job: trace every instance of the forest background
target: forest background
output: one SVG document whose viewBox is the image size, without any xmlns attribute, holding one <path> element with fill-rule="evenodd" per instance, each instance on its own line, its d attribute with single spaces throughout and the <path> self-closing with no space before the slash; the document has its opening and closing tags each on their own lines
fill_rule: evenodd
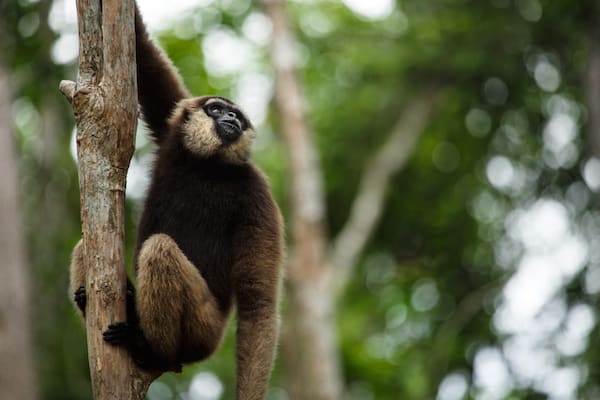
<svg viewBox="0 0 600 400">
<path fill-rule="evenodd" d="M 597 193 L 600 188 L 600 6 L 592 0 L 403 0 L 297 0 L 285 2 L 285 15 L 294 39 L 289 58 L 299 84 L 301 125 L 313 144 L 313 182 L 324 203 L 317 203 L 322 258 L 316 282 L 291 267 L 282 314 L 282 345 L 268 398 L 298 399 L 296 377 L 305 377 L 304 387 L 324 387 L 323 398 L 370 399 L 600 399 L 600 359 L 598 309 L 600 294 L 600 215 L 597 210 Z M 0 257 L 0 395 L 3 399 L 10 382 L 30 387 L 29 398 L 70 400 L 90 398 L 84 330 L 67 296 L 69 256 L 80 235 L 78 184 L 71 108 L 57 89 L 60 79 L 75 79 L 77 40 L 74 1 L 2 0 L 0 10 Z M 223 94 L 242 104 L 259 130 L 254 159 L 266 172 L 287 220 L 290 264 L 298 260 L 305 248 L 295 229 L 300 225 L 293 154 L 283 99 L 281 66 L 270 43 L 278 33 L 273 14 L 250 0 L 185 0 L 167 4 L 142 0 L 140 7 L 154 34 L 177 66 L 193 94 Z M 149 399 L 232 399 L 234 378 L 233 333 L 231 329 L 220 352 L 212 360 L 186 368 L 182 375 L 168 374 L 152 385 Z M 140 126 L 127 184 L 127 242 L 132 244 L 153 150 Z M 332 367 L 323 384 L 298 369 L 310 364 L 301 357 L 306 343 L 291 340 L 303 327 L 302 283 L 307 284 L 317 313 L 315 346 L 330 346 L 315 359 Z"/>
</svg>

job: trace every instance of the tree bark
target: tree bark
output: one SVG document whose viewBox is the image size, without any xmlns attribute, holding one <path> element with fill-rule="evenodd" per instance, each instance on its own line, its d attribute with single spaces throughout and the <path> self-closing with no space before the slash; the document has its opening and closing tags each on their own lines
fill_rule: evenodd
<svg viewBox="0 0 600 400">
<path fill-rule="evenodd" d="M 30 283 L 26 258 L 20 206 L 20 188 L 16 158 L 14 152 L 12 124 L 10 79 L 3 65 L 0 65 L 0 135 L 0 207 L 0 253 L 3 259 L 0 268 L 0 389 L 3 398 L 12 399 L 35 400 L 37 396 L 32 356 L 29 301 Z"/>
<path fill-rule="evenodd" d="M 124 238 L 124 213 L 126 173 L 134 150 L 134 139 L 137 120 L 137 99 L 134 26 L 134 0 L 77 0 L 80 52 L 77 84 L 65 81 L 61 82 L 61 90 L 71 102 L 76 119 L 81 212 L 84 254 L 84 261 L 87 267 L 87 308 L 86 323 L 90 372 L 94 399 L 143 399 L 153 377 L 136 367 L 124 348 L 107 345 L 103 340 L 102 333 L 111 323 L 126 320 L 125 302 L 126 286 Z"/>
</svg>

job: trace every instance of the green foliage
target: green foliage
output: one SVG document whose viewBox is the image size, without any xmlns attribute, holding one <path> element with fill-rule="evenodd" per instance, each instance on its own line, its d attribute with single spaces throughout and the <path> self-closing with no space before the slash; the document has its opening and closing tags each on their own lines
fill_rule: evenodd
<svg viewBox="0 0 600 400">
<path fill-rule="evenodd" d="M 329 235 L 333 238 L 345 224 L 365 163 L 384 142 L 401 112 L 424 90 L 440 90 L 442 99 L 407 166 L 390 182 L 383 216 L 338 307 L 338 335 L 348 393 L 350 399 L 433 399 L 451 374 L 464 384 L 464 396 L 439 398 L 480 398 L 486 389 L 478 379 L 477 362 L 483 348 L 503 348 L 519 335 L 500 330 L 497 321 L 506 282 L 510 281 L 528 249 L 509 232 L 517 210 L 528 210 L 540 199 L 550 199 L 565 205 L 571 227 L 589 242 L 598 232 L 594 196 L 581 176 L 587 160 L 583 74 L 593 31 L 597 29 L 596 6 L 586 1 L 490 0 L 396 1 L 394 11 L 382 20 L 370 20 L 353 13 L 341 1 L 288 1 L 288 11 L 298 37 L 300 70 L 325 179 Z M 47 26 L 49 2 L 18 1 L 0 4 L 0 61 L 11 70 L 15 88 L 14 122 L 16 130 L 22 176 L 22 192 L 34 286 L 34 324 L 42 399 L 89 399 L 84 333 L 66 297 L 68 255 L 79 237 L 77 170 L 69 151 L 72 117 L 57 88 L 60 79 L 74 78 L 73 68 L 54 64 L 49 52 L 58 35 Z M 269 53 L 265 45 L 244 38 L 244 22 L 261 11 L 248 1 L 216 1 L 183 17 L 170 30 L 159 33 L 159 40 L 181 72 L 192 93 L 237 96 L 241 72 L 213 75 L 206 71 L 205 37 L 219 28 L 247 43 L 255 59 L 245 68 L 270 78 Z M 566 398 L 598 398 L 598 326 L 595 315 L 581 351 L 566 355 L 557 350 L 554 341 L 564 332 L 568 311 L 581 304 L 597 309 L 598 291 L 589 290 L 595 268 L 590 255 L 583 268 L 559 286 L 551 300 L 565 305 L 554 332 L 546 339 L 558 364 L 582 370 L 574 390 Z M 261 128 L 255 159 L 267 172 L 286 215 L 289 211 L 287 194 L 288 169 L 275 114 L 270 110 Z M 210 361 L 186 368 L 183 374 L 162 377 L 172 394 L 188 390 L 189 380 L 199 371 L 213 371 L 226 387 L 222 398 L 234 398 L 234 323 L 219 354 Z M 545 128 L 561 106 L 576 119 L 574 136 L 564 145 L 571 153 L 551 153 Z M 520 380 L 512 364 L 504 362 L 513 379 L 496 398 L 519 399 L 548 396 L 548 377 Z M 488 170 L 493 159 L 510 166 L 522 183 L 494 184 Z M 129 202 L 127 242 L 132 243 L 138 205 Z M 272 386 L 283 387 L 281 370 L 276 370 Z M 546 66 L 546 82 L 536 68 Z M 281 398 L 275 389 L 271 398 Z"/>
</svg>

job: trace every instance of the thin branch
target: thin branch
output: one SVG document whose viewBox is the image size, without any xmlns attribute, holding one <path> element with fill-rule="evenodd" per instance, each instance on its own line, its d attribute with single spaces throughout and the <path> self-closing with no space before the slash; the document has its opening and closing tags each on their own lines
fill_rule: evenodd
<svg viewBox="0 0 600 400">
<path fill-rule="evenodd" d="M 72 103 L 76 90 L 76 83 L 72 81 L 68 80 L 62 80 L 59 85 L 59 89 L 69 102 L 70 103 Z"/>
<path fill-rule="evenodd" d="M 300 256 L 303 260 L 292 261 L 289 270 L 288 277 L 293 280 L 295 276 L 319 275 L 323 264 L 325 236 L 323 226 L 325 214 L 325 200 L 322 182 L 323 178 L 317 151 L 313 139 L 313 133 L 308 123 L 301 85 L 296 73 L 296 52 L 293 34 L 288 25 L 282 0 L 263 0 L 266 12 L 273 24 L 272 47 L 272 60 L 276 76 L 275 99 L 282 119 L 281 128 L 286 141 L 291 170 L 292 226 L 292 238 L 295 244 L 297 260 Z"/>
<path fill-rule="evenodd" d="M 385 195 L 391 177 L 407 163 L 431 115 L 436 96 L 427 93 L 413 101 L 406 110 L 402 112 L 390 135 L 387 140 L 367 165 L 362 176 L 358 193 L 352 205 L 349 218 L 335 240 L 330 250 L 329 261 L 335 268 L 335 277 L 332 281 L 336 293 L 340 293 L 346 285 L 352 273 L 357 261 L 379 220 L 384 207 Z"/>
</svg>

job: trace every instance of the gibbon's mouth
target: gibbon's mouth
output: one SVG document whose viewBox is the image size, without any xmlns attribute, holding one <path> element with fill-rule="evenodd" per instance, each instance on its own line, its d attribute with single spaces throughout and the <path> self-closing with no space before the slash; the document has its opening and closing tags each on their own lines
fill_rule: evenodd
<svg viewBox="0 0 600 400">
<path fill-rule="evenodd" d="M 217 123 L 218 128 L 217 130 L 219 135 L 225 142 L 230 143 L 236 140 L 241 136 L 242 132 L 240 124 L 237 120 L 225 121 L 222 120 Z"/>
</svg>

